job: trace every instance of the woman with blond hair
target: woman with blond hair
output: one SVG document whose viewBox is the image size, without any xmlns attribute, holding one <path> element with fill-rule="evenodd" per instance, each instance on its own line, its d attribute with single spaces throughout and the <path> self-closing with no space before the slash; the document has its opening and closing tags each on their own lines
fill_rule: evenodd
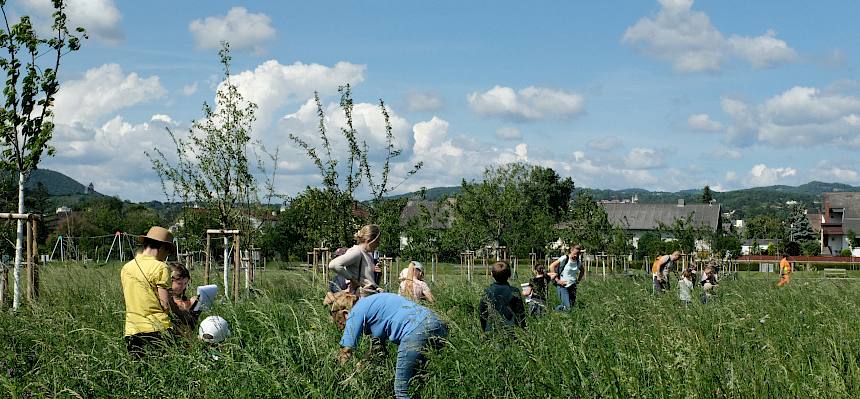
<svg viewBox="0 0 860 399">
<path fill-rule="evenodd" d="M 399 295 L 406 297 L 406 298 L 417 302 L 424 300 L 434 304 L 435 300 L 427 283 L 423 281 L 423 265 L 417 261 L 411 261 L 409 266 L 401 271 L 400 280 Z"/>
<path fill-rule="evenodd" d="M 378 286 L 375 279 L 374 268 L 375 267 L 372 254 L 379 246 L 381 232 L 379 226 L 374 224 L 370 224 L 362 227 L 354 236 L 356 244 L 347 250 L 344 254 L 332 259 L 328 266 L 330 270 L 349 281 L 349 290 L 357 293 L 361 298 L 382 291 Z"/>
</svg>

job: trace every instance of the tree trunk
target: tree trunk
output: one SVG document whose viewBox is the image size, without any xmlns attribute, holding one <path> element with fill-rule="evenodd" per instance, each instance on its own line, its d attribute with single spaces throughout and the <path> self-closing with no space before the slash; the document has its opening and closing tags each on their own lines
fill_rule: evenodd
<svg viewBox="0 0 860 399">
<path fill-rule="evenodd" d="M 18 310 L 21 302 L 21 283 L 20 281 L 22 266 L 23 234 L 23 221 L 19 219 L 17 221 L 17 229 L 15 251 L 15 257 L 13 275 L 13 310 Z M 18 213 L 24 213 L 24 173 L 19 171 L 18 192 Z"/>
<path fill-rule="evenodd" d="M 228 237 L 224 234 L 222 238 L 224 243 L 223 255 L 224 289 L 226 299 L 230 301 L 230 294 L 229 275 L 230 271 L 229 262 L 229 244 Z"/>
</svg>

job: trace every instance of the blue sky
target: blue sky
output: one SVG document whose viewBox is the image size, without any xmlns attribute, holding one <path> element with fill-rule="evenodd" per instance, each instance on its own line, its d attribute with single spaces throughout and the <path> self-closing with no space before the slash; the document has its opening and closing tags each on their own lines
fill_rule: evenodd
<svg viewBox="0 0 860 399">
<path fill-rule="evenodd" d="M 352 83 L 360 132 L 377 154 L 382 148 L 381 118 L 375 104 L 382 97 L 392 111 L 396 138 L 405 151 L 394 169 L 397 183 L 411 164 L 422 160 L 426 167 L 397 190 L 458 184 L 461 178 L 477 178 L 487 165 L 521 160 L 553 168 L 582 187 L 676 190 L 708 185 L 723 190 L 774 184 L 799 184 L 815 179 L 860 185 L 860 83 L 857 79 L 858 33 L 853 17 L 860 14 L 859 2 L 710 1 L 540 2 L 475 1 L 471 2 L 201 2 L 70 0 L 70 20 L 91 32 L 81 51 L 68 57 L 61 72 L 62 84 L 57 104 L 56 157 L 43 161 L 43 167 L 59 170 L 85 183 L 92 181 L 100 192 L 136 201 L 165 198 L 143 151 L 155 147 L 171 150 L 165 127 L 182 133 L 201 112 L 201 103 L 212 100 L 221 78 L 216 45 L 221 39 L 232 42 L 234 79 L 246 97 L 261 106 L 254 136 L 282 155 L 275 179 L 279 191 L 291 195 L 320 181 L 311 163 L 286 139 L 289 132 L 313 141 L 317 121 L 309 100 L 316 89 L 322 95 L 332 129 L 343 121 L 335 106 L 337 85 Z M 18 14 L 45 15 L 47 0 L 20 0 L 9 6 Z"/>
</svg>

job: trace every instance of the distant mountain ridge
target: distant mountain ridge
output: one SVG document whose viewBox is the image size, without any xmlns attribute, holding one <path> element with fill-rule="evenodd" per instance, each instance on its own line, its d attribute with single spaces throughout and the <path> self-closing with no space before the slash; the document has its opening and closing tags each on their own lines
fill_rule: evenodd
<svg viewBox="0 0 860 399">
<path fill-rule="evenodd" d="M 30 172 L 28 178 L 25 182 L 25 189 L 32 191 L 41 183 L 51 196 L 59 196 L 78 195 L 87 193 L 87 186 L 62 173 L 48 169 L 37 169 Z M 98 194 L 96 191 L 92 194 Z"/>
<path fill-rule="evenodd" d="M 816 181 L 797 186 L 777 185 L 744 189 L 722 192 L 712 192 L 712 196 L 717 202 L 721 203 L 726 211 L 738 211 L 737 217 L 747 217 L 766 213 L 785 212 L 786 202 L 795 201 L 813 211 L 818 209 L 822 194 L 828 192 L 860 192 L 860 187 L 839 183 L 829 183 Z M 651 191 L 639 188 L 630 188 L 617 190 L 603 189 L 574 188 L 574 197 L 586 191 L 596 200 L 630 200 L 635 195 L 640 203 L 673 203 L 681 199 L 688 203 L 694 203 L 701 202 L 702 189 L 689 189 L 672 192 Z M 452 187 L 438 187 L 425 190 L 425 198 L 429 200 L 436 200 L 445 195 L 453 195 L 459 193 L 460 186 Z M 398 198 L 419 196 L 420 191 L 397 196 Z"/>
<path fill-rule="evenodd" d="M 738 211 L 737 217 L 747 217 L 765 213 L 784 212 L 786 202 L 795 201 L 814 211 L 818 209 L 822 194 L 828 192 L 860 192 L 860 186 L 852 186 L 847 184 L 812 181 L 798 186 L 778 185 L 743 189 L 724 192 L 712 192 L 713 199 L 722 204 L 725 211 Z M 702 189 L 689 189 L 672 192 L 651 191 L 639 188 L 629 188 L 617 190 L 603 189 L 575 188 L 573 197 L 587 191 L 597 200 L 629 200 L 635 195 L 640 203 L 673 203 L 680 199 L 690 203 L 701 202 Z M 27 190 L 34 190 L 40 181 L 52 197 L 83 195 L 87 191 L 87 187 L 74 179 L 59 172 L 47 169 L 33 170 L 24 186 Z M 436 200 L 444 196 L 454 195 L 460 192 L 460 186 L 447 186 L 430 188 L 423 190 L 425 199 Z M 420 196 L 418 191 L 394 196 L 390 198 L 410 198 Z M 93 195 L 102 195 L 94 191 Z"/>
</svg>

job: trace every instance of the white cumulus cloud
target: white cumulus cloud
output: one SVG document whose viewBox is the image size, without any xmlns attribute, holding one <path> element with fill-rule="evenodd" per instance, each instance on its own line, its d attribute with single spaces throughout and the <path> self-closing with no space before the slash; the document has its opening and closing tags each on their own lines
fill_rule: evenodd
<svg viewBox="0 0 860 399">
<path fill-rule="evenodd" d="M 785 178 L 793 177 L 797 175 L 797 170 L 790 167 L 769 167 L 764 164 L 755 164 L 745 176 L 745 183 L 747 187 L 768 186 L 783 183 Z"/>
<path fill-rule="evenodd" d="M 539 120 L 553 117 L 557 118 L 572 117 L 583 113 L 585 109 L 585 100 L 582 95 L 562 90 L 530 86 L 517 91 L 509 87 L 497 86 L 483 93 L 473 92 L 467 96 L 468 104 L 476 114 L 484 116 L 497 116 L 520 120 Z"/>
<path fill-rule="evenodd" d="M 624 32 L 622 42 L 632 46 L 642 53 L 671 63 L 674 69 L 679 72 L 691 72 L 718 71 L 727 60 L 735 58 L 747 61 L 755 68 L 764 68 L 794 61 L 798 54 L 784 41 L 777 38 L 775 32 L 768 30 L 764 35 L 752 37 L 732 35 L 727 39 L 711 22 L 707 14 L 692 9 L 693 0 L 659 0 L 661 8 L 655 16 L 642 18 Z"/>
<path fill-rule="evenodd" d="M 630 151 L 625 158 L 625 166 L 629 169 L 653 169 L 663 167 L 665 164 L 663 154 L 654 149 L 637 147 L 630 150 Z"/>
<path fill-rule="evenodd" d="M 238 50 L 249 49 L 259 54 L 265 50 L 262 44 L 275 38 L 276 32 L 271 23 L 271 18 L 263 13 L 251 13 L 246 8 L 238 6 L 232 8 L 223 16 L 212 16 L 192 21 L 189 25 L 189 30 L 193 35 L 198 47 L 202 49 L 212 49 L 219 48 L 223 40 L 229 42 L 232 48 Z"/>
<path fill-rule="evenodd" d="M 739 99 L 723 98 L 722 103 L 723 110 L 732 118 L 732 124 L 727 129 L 727 140 L 737 145 L 749 145 L 759 142 L 781 147 L 790 146 L 834 145 L 841 146 L 860 147 L 860 97 L 841 93 L 837 91 L 823 91 L 817 88 L 796 86 L 788 90 L 772 97 L 761 104 L 755 105 Z"/>
<path fill-rule="evenodd" d="M 85 28 L 89 36 L 110 44 L 117 44 L 125 38 L 120 26 L 122 16 L 114 0 L 65 0 L 69 27 L 73 29 L 79 26 Z M 24 7 L 35 12 L 42 19 L 50 18 L 54 10 L 51 0 L 19 0 Z M 51 25 L 45 21 L 46 26 Z"/>
<path fill-rule="evenodd" d="M 241 72 L 231 77 L 231 82 L 237 86 L 244 99 L 255 103 L 259 107 L 257 113 L 257 126 L 263 128 L 267 127 L 284 106 L 313 97 L 314 92 L 319 92 L 320 96 L 324 96 L 336 93 L 339 86 L 359 83 L 364 80 L 366 66 L 344 62 L 339 62 L 333 66 L 328 66 L 317 64 L 306 64 L 298 62 L 288 65 L 284 65 L 275 60 L 269 60 L 259 65 L 254 69 Z M 223 87 L 223 81 L 218 87 Z"/>
<path fill-rule="evenodd" d="M 122 108 L 162 97 L 166 94 L 166 90 L 162 87 L 158 75 L 144 78 L 133 72 L 126 74 L 118 64 L 106 64 L 86 71 L 82 79 L 63 82 L 56 97 L 54 109 L 55 113 L 55 122 L 62 124 L 82 123 L 87 124 L 97 123 L 101 117 L 112 113 Z"/>
<path fill-rule="evenodd" d="M 697 131 L 710 132 L 716 132 L 722 130 L 722 125 L 718 122 L 712 120 L 708 114 L 696 114 L 688 116 L 687 123 L 690 128 Z"/>
</svg>

